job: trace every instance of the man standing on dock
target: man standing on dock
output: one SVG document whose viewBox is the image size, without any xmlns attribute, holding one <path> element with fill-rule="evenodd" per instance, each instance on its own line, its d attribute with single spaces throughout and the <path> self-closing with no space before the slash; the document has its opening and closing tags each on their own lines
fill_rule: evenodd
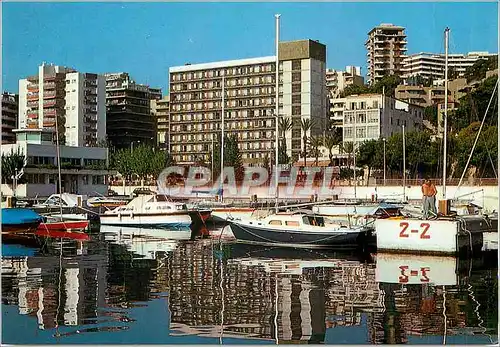
<svg viewBox="0 0 500 347">
<path fill-rule="evenodd" d="M 436 201 L 435 197 L 437 193 L 437 190 L 434 184 L 430 180 L 429 178 L 426 178 L 422 186 L 423 200 L 423 207 L 424 219 L 429 219 L 429 209 L 434 217 L 437 217 Z"/>
</svg>

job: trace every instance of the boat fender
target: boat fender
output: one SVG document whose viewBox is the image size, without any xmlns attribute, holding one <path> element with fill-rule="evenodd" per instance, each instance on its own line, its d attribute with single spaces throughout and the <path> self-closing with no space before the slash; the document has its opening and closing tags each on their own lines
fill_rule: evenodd
<svg viewBox="0 0 500 347">
<path fill-rule="evenodd" d="M 123 219 L 122 218 L 122 215 L 120 211 L 118 214 L 119 220 Z"/>
<path fill-rule="evenodd" d="M 130 214 L 131 219 L 134 219 L 134 214 L 132 210 Z"/>
</svg>

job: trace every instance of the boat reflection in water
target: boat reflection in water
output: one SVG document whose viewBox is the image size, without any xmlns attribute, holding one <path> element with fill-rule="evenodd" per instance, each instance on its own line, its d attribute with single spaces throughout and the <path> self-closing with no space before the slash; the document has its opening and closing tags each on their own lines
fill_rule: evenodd
<svg viewBox="0 0 500 347">
<path fill-rule="evenodd" d="M 487 343 L 494 342 L 498 320 L 496 267 L 490 266 L 491 260 L 480 258 L 470 261 L 448 258 L 378 254 L 375 260 L 372 255 L 250 246 L 210 239 L 193 241 L 172 239 L 171 231 L 156 229 L 104 229 L 89 242 L 81 243 L 74 241 L 54 242 L 41 251 L 25 256 L 2 257 L 3 342 L 16 344 L 93 343 L 161 344 L 316 343 Z"/>
<path fill-rule="evenodd" d="M 380 325 L 384 327 L 383 333 L 374 331 L 371 338 L 374 343 L 479 344 L 491 344 L 498 341 L 497 328 L 497 297 L 498 280 L 496 276 L 496 269 L 491 268 L 492 260 L 488 255 L 481 258 L 463 260 L 452 257 L 413 255 L 395 255 L 379 253 L 377 257 L 376 279 L 383 294 L 383 310 L 374 313 L 372 326 Z"/>
</svg>

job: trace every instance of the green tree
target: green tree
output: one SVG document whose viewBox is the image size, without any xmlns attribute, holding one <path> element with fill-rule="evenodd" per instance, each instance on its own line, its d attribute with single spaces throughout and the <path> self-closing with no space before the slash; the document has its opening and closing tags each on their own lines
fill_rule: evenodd
<svg viewBox="0 0 500 347">
<path fill-rule="evenodd" d="M 472 66 L 467 67 L 465 73 L 465 77 L 468 83 L 474 81 L 483 80 L 486 76 L 486 72 L 497 68 L 498 58 L 496 55 L 485 59 L 480 59 L 475 62 Z"/>
<path fill-rule="evenodd" d="M 310 151 L 310 155 L 315 158 L 315 165 L 318 166 L 319 157 L 320 153 L 319 147 L 324 144 L 323 143 L 323 139 L 320 137 L 316 136 L 312 136 L 309 140 Z"/>
<path fill-rule="evenodd" d="M 399 76 L 395 75 L 386 75 L 376 82 L 371 89 L 370 93 L 376 93 L 380 94 L 385 91 L 385 95 L 388 96 L 394 97 L 397 86 L 401 84 L 401 80 Z"/>
<path fill-rule="evenodd" d="M 280 164 L 287 164 L 291 161 L 287 153 L 286 138 L 286 132 L 290 131 L 292 128 L 293 124 L 291 119 L 287 117 L 281 117 L 280 116 L 278 125 L 280 134 L 279 148 L 278 155 L 278 159 Z"/>
<path fill-rule="evenodd" d="M 372 168 L 378 169 L 382 167 L 383 159 L 383 155 L 382 151 L 383 145 L 381 138 L 380 140 L 369 140 L 364 142 L 358 147 L 356 152 L 357 160 L 357 164 L 361 166 L 366 166 L 368 169 L 368 179 L 370 176 Z M 369 180 L 365 183 L 368 185 Z"/>
<path fill-rule="evenodd" d="M 427 120 L 433 125 L 437 127 L 438 123 L 438 112 L 437 105 L 433 105 L 425 107 L 424 112 L 424 119 Z"/>
<path fill-rule="evenodd" d="M 448 123 L 450 128 L 456 133 L 467 127 L 472 123 L 478 120 L 478 116 L 482 119 L 494 90 L 497 80 L 497 76 L 491 76 L 482 82 L 481 82 L 477 88 L 469 92 L 459 100 L 459 105 L 457 109 L 448 113 Z M 496 119 L 496 114 L 493 107 L 491 105 L 485 121 L 486 124 L 492 124 Z"/>
<path fill-rule="evenodd" d="M 235 133 L 225 137 L 224 152 L 224 167 L 233 167 L 235 171 L 235 176 L 236 180 L 243 180 L 244 170 L 242 162 L 242 157 L 240 151 L 238 147 L 238 141 L 237 134 Z"/>
<path fill-rule="evenodd" d="M 311 130 L 311 128 L 315 125 L 312 123 L 314 122 L 309 119 L 302 119 L 301 122 L 301 127 L 303 139 L 303 149 L 302 153 L 304 157 L 304 167 L 307 166 L 307 157 L 308 153 L 307 151 L 308 137 L 307 132 Z"/>
<path fill-rule="evenodd" d="M 488 126 L 483 128 L 479 138 L 474 152 L 471 158 L 470 167 L 474 167 L 478 169 L 480 177 L 494 177 L 495 173 L 495 170 L 493 166 L 497 167 L 498 150 L 497 133 L 497 126 Z M 459 178 L 464 170 L 480 126 L 480 122 L 475 122 L 460 131 L 455 140 L 455 149 L 453 152 L 453 158 L 456 162 L 456 170 L 452 173 L 454 177 Z"/>
<path fill-rule="evenodd" d="M 9 185 L 13 184 L 13 179 L 11 178 L 21 171 L 26 165 L 26 157 L 22 151 L 18 147 L 16 151 L 12 149 L 8 155 L 2 154 L 1 159 L 1 175 L 2 183 L 9 184 Z M 26 182 L 24 174 L 16 183 L 21 184 Z"/>
<path fill-rule="evenodd" d="M 329 166 L 332 166 L 333 164 L 333 152 L 332 154 L 333 149 L 337 144 L 335 137 L 333 135 L 329 134 L 330 135 L 326 135 L 323 139 L 323 145 L 328 149 L 329 155 L 329 162 L 330 160 Z"/>
<path fill-rule="evenodd" d="M 365 85 L 348 85 L 348 86 L 344 88 L 344 90 L 340 93 L 340 97 L 345 97 L 351 95 L 357 95 L 366 94 L 371 92 L 371 88 L 369 86 Z"/>
<path fill-rule="evenodd" d="M 354 152 L 354 147 L 352 142 L 343 142 L 341 146 L 341 152 L 345 154 L 348 154 L 348 166 L 352 165 L 352 159 Z"/>
</svg>

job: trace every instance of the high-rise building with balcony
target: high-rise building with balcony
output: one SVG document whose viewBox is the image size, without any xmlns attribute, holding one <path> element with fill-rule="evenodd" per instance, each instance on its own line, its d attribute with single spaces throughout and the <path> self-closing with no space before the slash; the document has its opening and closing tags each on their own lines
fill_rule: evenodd
<svg viewBox="0 0 500 347">
<path fill-rule="evenodd" d="M 265 57 L 172 67 L 169 69 L 170 77 L 170 116 L 171 150 L 177 163 L 190 164 L 199 159 L 209 160 L 211 145 L 211 141 L 221 132 L 223 76 L 225 89 L 225 134 L 233 133 L 237 134 L 244 164 L 261 164 L 264 157 L 274 151 L 275 136 L 275 103 L 276 67 L 275 56 Z M 285 135 L 289 155 L 299 156 L 302 142 L 301 119 L 313 120 L 313 127 L 306 132 L 308 136 L 321 134 L 326 125 L 327 99 L 325 78 L 326 72 L 326 46 L 318 42 L 310 40 L 301 41 L 283 42 L 279 44 L 280 77 L 279 84 L 279 116 L 291 118 L 292 127 Z"/>
<path fill-rule="evenodd" d="M 372 85 L 381 79 L 384 75 L 402 75 L 403 61 L 405 57 L 406 47 L 407 42 L 406 39 L 405 28 L 400 26 L 396 26 L 392 24 L 382 24 L 373 28 L 368 34 L 368 40 L 364 43 L 367 49 L 368 83 Z"/>
<path fill-rule="evenodd" d="M 422 52 L 408 56 L 403 60 L 404 65 L 402 69 L 403 77 L 408 83 L 408 79 L 415 76 L 420 76 L 424 78 L 433 80 L 444 79 L 445 75 L 445 54 L 426 53 Z M 471 66 L 480 59 L 487 59 L 490 57 L 496 56 L 498 54 L 485 52 L 470 52 L 466 54 L 448 54 L 449 78 L 451 79 L 464 77 L 466 69 Z"/>
<path fill-rule="evenodd" d="M 158 148 L 170 150 L 169 137 L 169 118 L 170 110 L 169 112 L 170 104 L 170 99 L 169 94 L 163 98 L 156 100 L 157 99 L 151 100 L 151 111 L 153 115 L 156 119 L 156 128 L 157 134 Z"/>
<path fill-rule="evenodd" d="M 71 68 L 59 66 L 42 64 L 39 68 L 38 74 L 19 81 L 19 129 L 48 129 L 55 130 L 57 116 L 59 136 L 61 143 L 67 146 L 95 146 L 100 140 L 104 140 L 106 136 L 105 92 L 104 77 L 96 74 L 88 73 L 81 73 Z"/>
<path fill-rule="evenodd" d="M 127 148 L 131 147 L 135 144 L 145 143 L 152 144 L 156 143 L 156 121 L 151 112 L 150 100 L 161 99 L 161 89 L 155 88 L 151 88 L 147 85 L 139 84 L 132 80 L 128 73 L 111 73 L 105 74 L 106 82 L 107 127 L 108 139 L 113 147 L 118 148 Z"/>
<path fill-rule="evenodd" d="M 2 135 L 2 144 L 10 144 L 15 143 L 16 139 L 15 133 L 12 132 L 13 129 L 16 129 L 18 120 L 18 95 L 10 93 L 4 92 L 2 95 L 2 103 L 1 101 L 2 109 Z"/>
</svg>

